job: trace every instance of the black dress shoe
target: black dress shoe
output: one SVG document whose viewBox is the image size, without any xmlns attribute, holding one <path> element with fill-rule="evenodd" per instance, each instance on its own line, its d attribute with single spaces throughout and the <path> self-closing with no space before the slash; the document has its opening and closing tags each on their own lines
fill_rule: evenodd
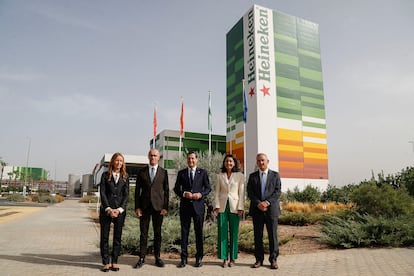
<svg viewBox="0 0 414 276">
<path fill-rule="evenodd" d="M 202 265 L 202 259 L 201 258 L 197 258 L 196 260 L 195 267 L 201 267 Z"/>
<path fill-rule="evenodd" d="M 144 258 L 140 258 L 136 264 L 134 266 L 135 269 L 137 269 L 141 268 L 144 263 L 145 263 L 145 259 Z"/>
<path fill-rule="evenodd" d="M 157 258 L 155 262 L 156 266 L 160 267 L 164 267 L 165 264 L 164 263 L 162 259 L 158 258 Z"/>
<path fill-rule="evenodd" d="M 187 260 L 183 259 L 181 261 L 177 266 L 179 268 L 184 268 L 186 266 L 187 262 Z"/>
</svg>

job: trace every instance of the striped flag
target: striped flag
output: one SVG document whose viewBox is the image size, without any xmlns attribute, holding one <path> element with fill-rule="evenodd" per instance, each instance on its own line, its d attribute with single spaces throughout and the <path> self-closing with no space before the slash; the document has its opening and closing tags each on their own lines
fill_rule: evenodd
<svg viewBox="0 0 414 276">
<path fill-rule="evenodd" d="M 245 124 L 247 121 L 247 116 L 248 106 L 247 97 L 245 89 L 245 83 L 243 79 L 243 120 Z"/>
<path fill-rule="evenodd" d="M 211 134 L 212 131 L 212 120 L 211 105 L 211 93 L 209 90 L 208 109 L 208 129 Z"/>
<path fill-rule="evenodd" d="M 183 136 L 184 132 L 184 102 L 182 98 L 181 112 L 180 119 L 180 136 Z"/>
</svg>

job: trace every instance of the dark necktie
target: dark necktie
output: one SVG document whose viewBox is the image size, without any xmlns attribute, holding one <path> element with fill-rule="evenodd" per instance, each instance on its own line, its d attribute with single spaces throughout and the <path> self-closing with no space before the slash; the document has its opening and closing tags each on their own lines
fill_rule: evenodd
<svg viewBox="0 0 414 276">
<path fill-rule="evenodd" d="M 191 168 L 190 173 L 190 183 L 192 186 L 194 179 L 194 172 Z"/>
<path fill-rule="evenodd" d="M 150 178 L 152 184 L 154 179 L 155 175 L 155 171 L 154 173 L 155 170 L 154 167 L 151 167 L 151 171 Z"/>
</svg>

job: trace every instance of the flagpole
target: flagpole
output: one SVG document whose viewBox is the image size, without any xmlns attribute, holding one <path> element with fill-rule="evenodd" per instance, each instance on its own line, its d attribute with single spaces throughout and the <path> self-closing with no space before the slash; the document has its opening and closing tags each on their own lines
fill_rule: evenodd
<svg viewBox="0 0 414 276">
<path fill-rule="evenodd" d="M 245 177 L 246 179 L 246 165 L 247 161 L 246 150 L 246 131 L 247 113 L 247 100 L 245 90 L 245 80 L 243 79 L 242 78 L 243 96 L 243 151 L 244 161 L 243 168 Z"/>
<path fill-rule="evenodd" d="M 156 141 L 157 123 L 157 119 L 156 114 L 157 107 L 155 103 L 154 105 L 154 109 L 153 126 L 153 147 L 152 147 L 154 150 Z"/>
<path fill-rule="evenodd" d="M 181 160 L 182 153 L 181 155 L 182 147 L 182 138 L 184 130 L 184 101 L 182 96 L 181 98 L 181 107 L 180 124 L 180 129 L 179 146 L 179 157 Z"/>
<path fill-rule="evenodd" d="M 208 110 L 208 119 L 209 137 L 209 160 L 211 163 L 211 145 L 212 127 L 212 121 L 211 104 L 211 91 L 209 91 L 209 95 Z"/>
<path fill-rule="evenodd" d="M 246 132 L 247 112 L 248 108 L 247 97 L 245 91 L 245 79 L 242 79 L 243 95 L 243 157 L 244 160 L 243 165 L 243 171 L 245 183 L 246 183 L 247 177 L 247 173 L 246 169 L 247 165 L 246 166 L 247 161 L 246 150 Z M 245 212 L 243 212 L 243 220 L 245 220 Z M 247 196 L 245 192 L 244 196 L 245 198 L 245 201 Z"/>
</svg>

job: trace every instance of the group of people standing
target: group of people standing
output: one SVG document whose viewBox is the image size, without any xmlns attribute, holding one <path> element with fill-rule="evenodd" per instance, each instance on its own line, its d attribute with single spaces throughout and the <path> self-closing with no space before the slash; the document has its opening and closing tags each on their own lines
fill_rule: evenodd
<svg viewBox="0 0 414 276">
<path fill-rule="evenodd" d="M 247 194 L 251 202 L 249 212 L 253 219 L 254 233 L 255 262 L 251 268 L 257 268 L 263 265 L 264 258 L 263 231 L 266 225 L 269 240 L 269 260 L 271 269 L 278 269 L 277 258 L 279 254 L 277 235 L 277 226 L 280 213 L 279 200 L 281 192 L 281 181 L 278 173 L 268 168 L 269 161 L 265 153 L 259 153 L 256 157 L 256 163 L 258 170 L 250 174 L 247 183 Z M 140 253 L 139 258 L 134 268 L 139 269 L 144 265 L 147 249 L 149 225 L 151 219 L 154 233 L 154 248 L 155 266 L 164 267 L 164 262 L 161 258 L 161 229 L 164 216 L 168 214 L 169 196 L 169 187 L 167 171 L 158 164 L 160 157 L 158 149 L 151 149 L 148 154 L 149 164 L 140 170 L 137 176 L 135 194 L 135 213 L 140 220 Z M 123 155 L 116 152 L 112 157 L 107 172 L 103 173 L 100 186 L 101 205 L 99 219 L 101 226 L 101 235 L 100 248 L 103 266 L 102 271 L 106 272 L 110 270 L 119 271 L 118 258 L 120 254 L 122 230 L 125 219 L 129 192 L 129 181 Z M 217 252 L 218 258 L 222 260 L 222 268 L 234 266 L 238 255 L 238 236 L 240 219 L 244 212 L 245 190 L 245 177 L 240 171 L 239 162 L 233 155 L 227 154 L 224 158 L 220 172 L 217 176 L 214 209 L 214 213 L 217 217 L 218 235 Z M 205 213 L 205 199 L 211 191 L 211 187 L 207 171 L 197 166 L 198 157 L 196 152 L 190 151 L 187 155 L 187 168 L 183 169 L 178 172 L 173 191 L 180 199 L 180 206 L 179 210 L 181 230 L 181 260 L 176 266 L 183 269 L 188 263 L 188 244 L 191 221 L 193 221 L 196 243 L 195 267 L 201 267 L 203 263 L 204 250 L 203 243 L 203 228 Z M 111 222 L 113 226 L 113 244 L 111 254 L 109 248 L 109 235 Z"/>
</svg>

